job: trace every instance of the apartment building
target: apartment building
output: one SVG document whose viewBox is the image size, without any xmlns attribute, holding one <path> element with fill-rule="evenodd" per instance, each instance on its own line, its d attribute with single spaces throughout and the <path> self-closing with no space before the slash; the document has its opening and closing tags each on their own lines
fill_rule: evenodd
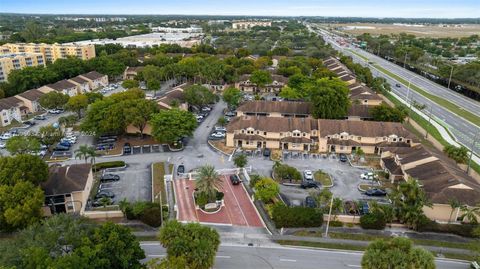
<svg viewBox="0 0 480 269">
<path fill-rule="evenodd" d="M 59 59 L 70 57 L 76 57 L 85 60 L 91 59 L 95 57 L 95 49 L 94 45 L 90 44 L 82 44 L 82 45 L 74 43 L 66 44 L 48 44 L 42 43 L 38 44 L 32 43 L 7 43 L 0 47 L 0 50 L 4 53 L 39 53 L 43 55 L 45 61 L 49 62 L 53 62 Z"/>
<path fill-rule="evenodd" d="M 254 83 L 250 81 L 251 75 L 242 75 L 237 83 L 235 83 L 235 87 L 243 92 L 255 94 L 260 93 L 267 93 L 278 94 L 281 90 L 288 82 L 288 78 L 280 75 L 272 75 L 272 83 L 268 84 L 263 87 L 259 87 Z"/>
<path fill-rule="evenodd" d="M 34 113 L 39 111 L 42 110 L 41 105 L 40 107 L 39 101 L 40 97 L 45 94 L 45 93 L 37 89 L 33 89 L 24 92 L 15 96 L 18 99 L 22 101 L 23 106 L 27 107 L 29 112 L 30 113 Z"/>
<path fill-rule="evenodd" d="M 299 151 L 310 151 L 322 153 L 330 152 L 341 153 L 351 153 L 360 148 L 367 154 L 380 154 L 385 147 L 409 147 L 416 144 L 413 140 L 413 136 L 400 123 L 338 120 L 286 117 L 241 116 L 232 120 L 227 127 L 226 145 L 230 147 L 238 147 L 250 149 L 263 148 Z"/>
<path fill-rule="evenodd" d="M 90 90 L 92 90 L 107 86 L 109 82 L 108 80 L 108 76 L 97 72 L 96 71 L 92 71 L 87 73 L 79 75 L 79 77 L 83 79 L 88 81 L 90 88 Z"/>
<path fill-rule="evenodd" d="M 93 178 L 92 168 L 91 164 L 74 164 L 67 166 L 51 166 L 49 179 L 45 182 L 41 184 L 41 186 L 45 194 L 45 206 L 48 210 L 44 210 L 50 214 L 69 213 L 76 213 L 83 214 L 85 210 L 90 192 L 92 188 Z"/>
<path fill-rule="evenodd" d="M 250 29 L 256 26 L 269 27 L 271 27 L 272 22 L 270 21 L 235 21 L 237 22 L 232 22 L 232 28 L 234 29 L 241 30 L 245 30 Z"/>
<path fill-rule="evenodd" d="M 137 67 L 126 67 L 125 71 L 124 69 L 123 79 L 126 80 L 131 80 L 135 79 L 138 74 L 144 68 L 143 66 L 139 66 Z"/>
<path fill-rule="evenodd" d="M 90 86 L 90 81 L 86 79 L 79 75 L 73 78 L 68 79 L 68 81 L 76 85 L 79 93 L 81 94 L 85 93 L 93 91 L 92 90 L 92 88 Z"/>
<path fill-rule="evenodd" d="M 38 53 L 27 53 L 24 52 L 20 53 L 9 53 L 0 55 L 0 82 L 4 82 L 8 80 L 8 75 L 14 70 L 22 69 L 26 67 L 41 66 L 45 66 L 45 62 L 43 54 Z"/>
<path fill-rule="evenodd" d="M 73 96 L 77 95 L 79 93 L 79 89 L 77 85 L 69 81 L 64 79 L 65 80 L 58 81 L 54 83 L 43 86 L 39 88 L 38 89 L 38 90 L 44 92 L 42 93 L 47 93 L 52 91 L 56 91 L 62 93 L 66 95 Z"/>
<path fill-rule="evenodd" d="M 449 160 L 443 160 L 439 157 L 433 155 L 420 145 L 408 148 L 385 148 L 381 155 L 381 166 L 389 175 L 392 182 L 406 180 L 417 180 L 425 192 L 429 201 L 432 203 L 432 207 L 424 207 L 423 210 L 426 216 L 431 219 L 439 222 L 464 221 L 461 217 L 464 212 L 459 208 L 452 209 L 449 203 L 451 200 L 455 200 L 466 206 L 477 206 L 480 201 L 480 186 L 474 179 L 467 175 Z"/>
<path fill-rule="evenodd" d="M 254 116 L 277 117 L 291 117 L 306 118 L 311 117 L 311 104 L 308 102 L 298 102 L 284 101 L 280 102 L 274 101 L 250 101 L 244 103 L 237 108 L 236 111 L 238 117 L 245 116 Z"/>
<path fill-rule="evenodd" d="M 22 104 L 21 100 L 18 99 L 14 97 L 10 97 L 6 98 L 0 99 L 0 126 L 6 126 L 12 123 L 12 121 L 17 120 L 15 121 L 21 122 L 21 115 L 20 107 Z"/>
</svg>

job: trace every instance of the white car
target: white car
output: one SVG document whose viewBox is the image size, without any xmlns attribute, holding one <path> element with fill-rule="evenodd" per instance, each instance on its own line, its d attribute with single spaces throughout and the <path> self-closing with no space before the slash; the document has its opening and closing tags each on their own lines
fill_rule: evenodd
<svg viewBox="0 0 480 269">
<path fill-rule="evenodd" d="M 311 170 L 304 170 L 304 176 L 305 180 L 313 180 L 313 174 Z"/>
<path fill-rule="evenodd" d="M 6 147 L 6 143 L 4 142 L 0 142 L 0 149 L 4 149 Z"/>
<path fill-rule="evenodd" d="M 7 140 L 13 137 L 14 136 L 10 133 L 5 133 L 1 135 L 0 138 L 2 140 Z"/>
<path fill-rule="evenodd" d="M 221 126 L 215 126 L 214 129 L 216 132 L 226 132 L 227 131 L 225 127 Z"/>
<path fill-rule="evenodd" d="M 363 173 L 360 175 L 361 179 L 368 180 L 372 180 L 377 177 L 373 172 L 367 172 Z"/>
<path fill-rule="evenodd" d="M 219 132 L 215 132 L 211 134 L 212 137 L 219 138 L 223 138 L 225 137 L 225 133 Z"/>
<path fill-rule="evenodd" d="M 201 109 L 203 112 L 207 112 L 211 111 L 211 108 L 209 107 L 204 107 Z"/>
</svg>

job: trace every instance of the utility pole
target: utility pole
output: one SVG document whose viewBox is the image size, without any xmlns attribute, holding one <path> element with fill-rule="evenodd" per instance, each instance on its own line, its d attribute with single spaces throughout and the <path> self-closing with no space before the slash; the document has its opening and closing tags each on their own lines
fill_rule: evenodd
<svg viewBox="0 0 480 269">
<path fill-rule="evenodd" d="M 453 73 L 454 65 L 452 65 L 451 68 L 451 70 L 448 82 L 448 89 L 450 89 L 450 86 Z"/>
<path fill-rule="evenodd" d="M 478 134 L 480 133 L 477 132 L 474 137 L 470 151 L 470 155 L 467 168 L 466 172 L 468 176 L 469 172 L 471 165 L 473 153 L 473 151 L 475 147 L 478 137 Z"/>
<path fill-rule="evenodd" d="M 331 217 L 331 215 L 333 204 L 333 197 L 334 199 L 333 195 L 332 195 L 330 203 L 329 213 L 327 221 L 327 225 L 325 235 L 325 237 L 328 237 L 329 225 Z"/>
</svg>

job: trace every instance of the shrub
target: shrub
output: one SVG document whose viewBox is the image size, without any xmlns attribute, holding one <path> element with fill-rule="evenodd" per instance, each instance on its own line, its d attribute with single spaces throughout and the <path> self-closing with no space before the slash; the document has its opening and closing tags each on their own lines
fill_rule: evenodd
<svg viewBox="0 0 480 269">
<path fill-rule="evenodd" d="M 280 189 L 279 184 L 272 179 L 270 178 L 262 178 L 262 179 L 258 181 L 255 185 L 255 198 L 261 200 L 266 203 L 270 202 L 271 200 L 279 194 Z"/>
<path fill-rule="evenodd" d="M 246 166 L 248 161 L 247 158 L 248 157 L 244 154 L 240 154 L 235 157 L 233 161 L 234 161 L 234 163 L 237 167 L 242 168 Z"/>
<path fill-rule="evenodd" d="M 274 170 L 275 176 L 277 180 L 288 181 L 292 182 L 293 181 L 298 181 L 302 180 L 302 176 L 300 172 L 295 168 L 285 164 L 281 164 L 278 163 L 274 166 Z"/>
<path fill-rule="evenodd" d="M 330 221 L 329 226 L 332 227 L 343 227 L 343 222 L 336 220 L 332 220 L 334 221 Z"/>
<path fill-rule="evenodd" d="M 146 208 L 142 213 L 139 219 L 144 223 L 152 227 L 158 227 L 161 225 L 162 221 L 161 217 L 162 215 L 160 207 L 149 207 L 151 208 Z"/>
<path fill-rule="evenodd" d="M 113 161 L 109 162 L 105 162 L 97 163 L 93 166 L 93 169 L 95 172 L 103 169 L 110 168 L 121 167 L 125 166 L 125 162 L 123 161 Z"/>
<path fill-rule="evenodd" d="M 259 181 L 260 181 L 261 177 L 261 176 L 256 174 L 252 174 L 251 176 L 250 174 L 250 182 L 249 184 L 251 188 L 254 188 L 256 183 Z"/>
<path fill-rule="evenodd" d="M 202 192 L 195 194 L 196 203 L 199 207 L 204 208 L 204 207 L 208 202 L 208 195 L 206 193 Z"/>
<path fill-rule="evenodd" d="M 285 227 L 285 228 L 308 227 L 321 227 L 323 220 L 323 215 L 321 211 L 317 209 L 313 208 L 299 207 L 288 207 L 284 205 L 278 205 L 273 208 L 272 213 L 272 218 L 277 228 Z"/>
<path fill-rule="evenodd" d="M 386 224 L 386 222 L 384 214 L 380 212 L 374 212 L 376 213 L 371 213 L 361 216 L 360 221 L 360 226 L 364 229 L 375 229 L 380 230 L 385 228 Z"/>
<path fill-rule="evenodd" d="M 216 200 L 219 201 L 223 199 L 224 197 L 224 193 L 222 192 L 217 192 L 216 195 Z"/>
<path fill-rule="evenodd" d="M 424 223 L 418 227 L 418 231 L 421 232 L 431 232 L 446 233 L 450 233 L 466 237 L 476 237 L 473 233 L 474 229 L 479 226 L 477 225 L 465 224 L 457 225 L 459 224 L 440 224 L 434 221 L 429 221 Z"/>
</svg>

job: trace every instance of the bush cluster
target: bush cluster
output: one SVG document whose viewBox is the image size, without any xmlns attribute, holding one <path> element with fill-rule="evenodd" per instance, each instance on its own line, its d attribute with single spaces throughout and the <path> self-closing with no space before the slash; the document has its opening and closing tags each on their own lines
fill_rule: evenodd
<svg viewBox="0 0 480 269">
<path fill-rule="evenodd" d="M 96 171 L 97 171 L 108 168 L 122 167 L 125 166 L 125 162 L 123 161 L 112 161 L 108 162 L 97 163 L 93 166 L 93 170 Z"/>
<path fill-rule="evenodd" d="M 374 229 L 379 230 L 384 229 L 386 225 L 386 221 L 385 216 L 383 213 L 379 212 L 373 212 L 375 213 L 371 213 L 361 216 L 360 220 L 360 224 L 363 229 Z"/>
<path fill-rule="evenodd" d="M 142 202 L 127 203 L 125 207 L 121 208 L 128 220 L 133 220 L 137 219 L 150 226 L 154 227 L 158 227 L 162 224 L 161 215 L 161 209 L 159 203 L 146 202 L 140 201 Z"/>
<path fill-rule="evenodd" d="M 297 181 L 302 180 L 302 176 L 300 172 L 295 168 L 285 164 L 277 164 L 274 168 L 274 170 L 275 176 L 277 180 L 290 181 Z"/>
<path fill-rule="evenodd" d="M 462 225 L 454 224 L 441 224 L 434 221 L 429 221 L 424 223 L 418 227 L 418 231 L 421 232 L 431 232 L 446 233 L 450 233 L 466 237 L 476 237 L 473 233 L 474 229 L 479 226 L 477 225 L 463 224 Z"/>
<path fill-rule="evenodd" d="M 273 208 L 272 214 L 272 218 L 277 228 L 281 228 L 312 227 L 320 227 L 323 222 L 323 213 L 319 210 L 314 208 L 298 207 L 288 207 L 284 205 L 278 205 Z"/>
</svg>

